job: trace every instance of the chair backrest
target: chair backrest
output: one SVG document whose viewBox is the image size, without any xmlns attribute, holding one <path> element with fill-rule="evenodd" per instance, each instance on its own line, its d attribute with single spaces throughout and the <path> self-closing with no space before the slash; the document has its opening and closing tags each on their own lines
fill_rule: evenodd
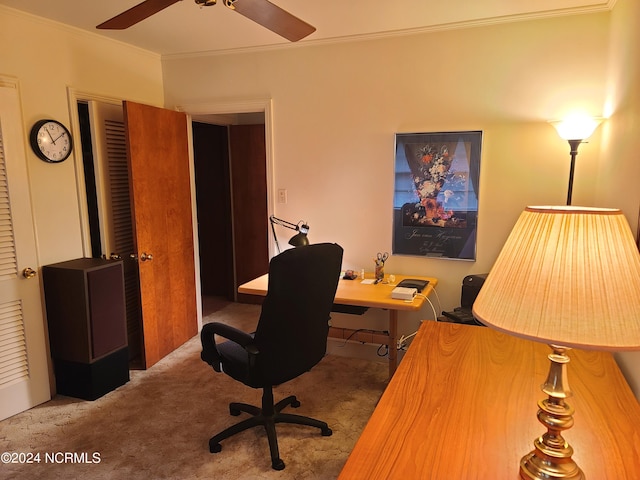
<svg viewBox="0 0 640 480">
<path fill-rule="evenodd" d="M 263 303 L 261 314 L 255 334 L 255 344 L 260 352 L 257 366 L 261 377 L 273 385 L 285 382 L 309 370 L 320 361 L 325 354 L 330 315 L 339 279 L 343 253 L 343 249 L 339 245 L 330 243 L 320 243 L 287 250 L 272 259 L 270 263 L 268 291 Z"/>
</svg>

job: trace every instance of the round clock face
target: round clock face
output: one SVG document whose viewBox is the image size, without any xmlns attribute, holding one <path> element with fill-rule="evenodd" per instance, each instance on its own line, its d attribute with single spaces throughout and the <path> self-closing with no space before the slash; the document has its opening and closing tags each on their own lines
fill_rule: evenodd
<svg viewBox="0 0 640 480">
<path fill-rule="evenodd" d="M 61 162 L 67 159 L 71 153 L 72 149 L 72 139 L 70 133 L 64 125 L 54 120 L 40 120 L 34 124 L 31 130 L 30 139 L 31 146 L 37 156 L 44 161 L 56 163 Z"/>
</svg>

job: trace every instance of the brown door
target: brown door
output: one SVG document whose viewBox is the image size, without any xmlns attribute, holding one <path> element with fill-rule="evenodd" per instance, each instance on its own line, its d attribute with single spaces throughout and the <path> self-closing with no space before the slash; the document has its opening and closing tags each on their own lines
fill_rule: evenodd
<svg viewBox="0 0 640 480">
<path fill-rule="evenodd" d="M 134 236 L 139 268 L 143 345 L 143 367 L 148 368 L 197 334 L 197 323 L 195 277 L 187 120 L 184 113 L 128 102 L 124 102 L 124 111 L 130 179 Z"/>
<path fill-rule="evenodd" d="M 265 134 L 264 125 L 234 125 L 229 127 L 230 162 L 233 220 L 233 236 L 235 264 L 235 291 L 238 286 L 267 272 L 269 263 L 268 252 L 268 214 L 266 200 L 267 196 Z M 238 301 L 255 302 L 250 296 L 238 295 Z"/>
</svg>

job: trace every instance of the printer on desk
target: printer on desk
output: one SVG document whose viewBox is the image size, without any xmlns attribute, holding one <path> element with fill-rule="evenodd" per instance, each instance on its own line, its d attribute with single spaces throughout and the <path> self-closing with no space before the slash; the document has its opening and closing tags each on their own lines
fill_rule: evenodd
<svg viewBox="0 0 640 480">
<path fill-rule="evenodd" d="M 454 310 L 449 312 L 443 311 L 439 320 L 447 322 L 468 324 L 473 325 L 484 325 L 473 317 L 472 310 L 472 306 L 488 274 L 476 274 L 465 276 L 462 283 L 461 302 L 461 306 L 454 308 Z"/>
</svg>

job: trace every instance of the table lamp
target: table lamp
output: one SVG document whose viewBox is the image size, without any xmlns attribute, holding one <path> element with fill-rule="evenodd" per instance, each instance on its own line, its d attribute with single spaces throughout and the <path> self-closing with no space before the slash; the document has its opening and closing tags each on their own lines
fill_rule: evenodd
<svg viewBox="0 0 640 480">
<path fill-rule="evenodd" d="M 295 247 L 309 245 L 309 241 L 307 235 L 310 227 L 303 221 L 301 221 L 296 224 L 283 220 L 271 215 L 269 218 L 278 253 L 281 251 L 279 245 L 275 229 L 275 225 L 279 225 L 299 232 L 291 238 L 288 243 Z"/>
<path fill-rule="evenodd" d="M 481 322 L 496 329 L 519 337 L 549 344 L 551 348 L 549 374 L 541 389 L 549 397 L 539 402 L 538 418 L 548 431 L 534 441 L 534 450 L 521 459 L 519 476 L 523 479 L 583 479 L 585 475 L 572 458 L 573 450 L 561 434 L 573 425 L 573 409 L 565 400 L 571 395 L 565 375 L 569 358 L 566 352 L 572 348 L 615 351 L 640 349 L 640 256 L 628 223 L 621 210 L 565 206 L 554 207 L 527 207 L 517 221 L 473 305 L 473 314 Z"/>
</svg>

